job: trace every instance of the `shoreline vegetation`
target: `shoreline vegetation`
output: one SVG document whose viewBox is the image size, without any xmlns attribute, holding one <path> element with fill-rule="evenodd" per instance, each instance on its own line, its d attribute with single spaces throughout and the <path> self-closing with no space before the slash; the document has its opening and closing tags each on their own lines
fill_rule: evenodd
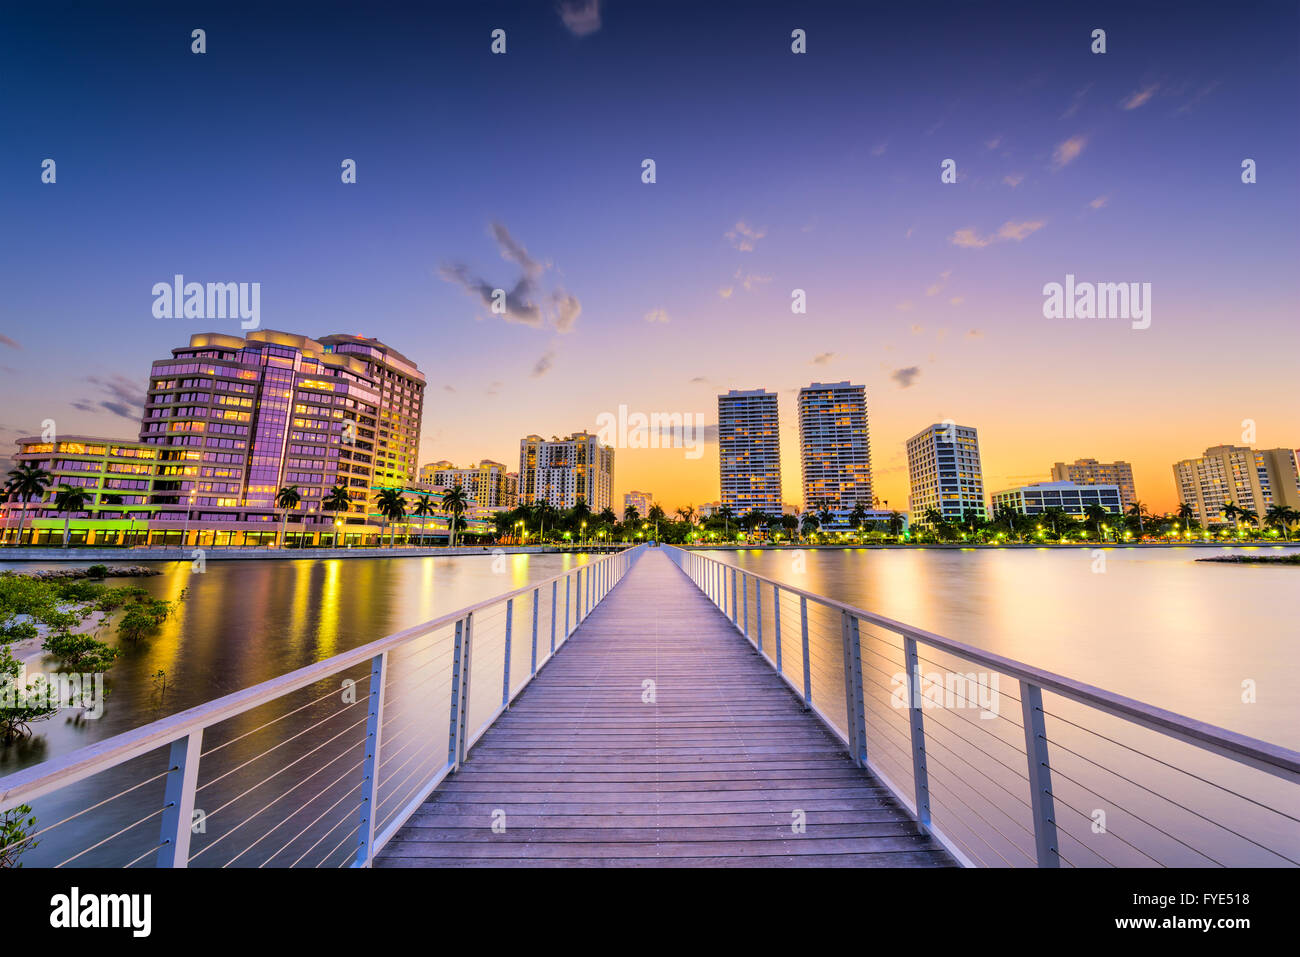
<svg viewBox="0 0 1300 957">
<path fill-rule="evenodd" d="M 1279 556 L 1251 555 L 1218 556 L 1195 559 L 1199 562 L 1214 562 L 1219 563 L 1242 564 L 1300 565 L 1300 554 L 1290 554 Z"/>
</svg>

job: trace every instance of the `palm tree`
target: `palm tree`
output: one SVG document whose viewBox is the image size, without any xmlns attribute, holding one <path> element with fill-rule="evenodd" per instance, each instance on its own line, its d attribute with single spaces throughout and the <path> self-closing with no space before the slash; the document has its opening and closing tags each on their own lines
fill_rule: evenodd
<svg viewBox="0 0 1300 957">
<path fill-rule="evenodd" d="M 57 490 L 54 500 L 55 509 L 65 514 L 65 528 L 62 547 L 67 548 L 69 543 L 70 533 L 70 516 L 72 512 L 81 511 L 85 509 L 90 497 L 84 489 L 73 487 L 64 484 Z"/>
<path fill-rule="evenodd" d="M 612 528 L 618 522 L 616 514 L 613 509 L 607 506 L 600 513 L 598 518 L 601 523 Z"/>
<path fill-rule="evenodd" d="M 688 524 L 694 524 L 695 512 L 693 505 L 688 505 L 684 507 L 680 507 L 675 510 L 680 519 Z"/>
<path fill-rule="evenodd" d="M 1238 517 L 1241 510 L 1234 502 L 1230 501 L 1222 507 L 1221 512 L 1227 519 L 1233 522 L 1235 528 L 1239 533 L 1239 522 Z"/>
<path fill-rule="evenodd" d="M 1196 517 L 1196 511 L 1190 503 L 1181 503 L 1176 513 L 1178 518 L 1184 523 L 1184 528 L 1189 531 Z"/>
<path fill-rule="evenodd" d="M 1283 505 L 1273 505 L 1268 510 L 1265 517 L 1266 524 L 1281 529 L 1285 540 L 1289 541 L 1289 524 L 1300 517 L 1300 512 Z"/>
<path fill-rule="evenodd" d="M 428 495 L 420 495 L 418 500 L 412 510 L 412 514 L 423 519 L 436 514 L 439 508 Z M 425 522 L 421 522 L 421 542 L 423 539 L 427 526 Z"/>
<path fill-rule="evenodd" d="M 449 546 L 454 548 L 455 540 L 455 535 L 461 514 L 466 510 L 469 501 L 467 495 L 461 486 L 457 484 L 450 490 L 444 493 L 441 504 L 442 510 L 449 515 Z"/>
<path fill-rule="evenodd" d="M 1151 514 L 1145 504 L 1138 501 L 1134 501 L 1130 505 L 1127 513 L 1129 516 L 1137 519 L 1139 527 L 1139 535 L 1141 536 L 1144 532 L 1143 516 Z"/>
<path fill-rule="evenodd" d="M 718 517 L 722 518 L 724 522 L 724 535 L 729 537 L 729 523 L 731 519 L 735 517 L 735 513 L 730 506 L 722 505 L 714 514 Z"/>
<path fill-rule="evenodd" d="M 22 463 L 16 468 L 9 471 L 5 490 L 8 497 L 17 497 L 22 504 L 17 540 L 21 546 L 28 501 L 34 496 L 38 503 L 52 483 L 51 474 L 33 463 Z"/>
<path fill-rule="evenodd" d="M 865 522 L 868 515 L 868 511 L 862 503 L 857 503 L 850 514 L 850 524 L 861 533 L 862 527 Z"/>
<path fill-rule="evenodd" d="M 817 511 L 817 516 L 821 527 L 830 524 L 834 519 L 834 515 L 825 501 L 821 501 L 815 506 Z"/>
<path fill-rule="evenodd" d="M 292 509 L 296 509 L 302 499 L 297 486 L 285 486 L 278 490 L 275 501 L 276 506 L 282 510 L 282 526 L 280 547 L 284 548 L 287 522 L 287 512 Z"/>
<path fill-rule="evenodd" d="M 577 496 L 574 507 L 570 510 L 569 517 L 573 530 L 580 533 L 583 525 L 590 520 L 592 513 L 583 496 Z"/>
<path fill-rule="evenodd" d="M 888 526 L 891 535 L 897 536 L 901 534 L 905 516 L 900 511 L 892 511 L 889 516 L 888 521 Z"/>
<path fill-rule="evenodd" d="M 663 508 L 657 503 L 653 503 L 647 513 L 647 520 L 653 522 L 655 527 L 655 539 L 658 540 L 658 528 L 659 522 L 666 519 L 666 514 Z"/>
<path fill-rule="evenodd" d="M 393 539 L 395 532 L 395 523 L 406 515 L 406 503 L 401 490 L 392 488 L 385 488 L 380 491 L 376 499 L 376 503 L 380 511 L 382 518 L 380 542 L 382 543 L 383 534 L 389 523 L 393 522 L 394 532 L 390 534 L 390 548 L 394 546 Z"/>
<path fill-rule="evenodd" d="M 1249 508 L 1239 507 L 1237 513 L 1238 519 L 1246 521 L 1248 524 L 1257 526 L 1259 518 L 1258 512 Z"/>
<path fill-rule="evenodd" d="M 630 526 L 634 525 L 641 520 L 641 515 L 635 505 L 629 505 L 624 508 L 623 519 L 624 525 Z"/>
<path fill-rule="evenodd" d="M 333 512 L 347 512 L 351 506 L 351 500 L 346 486 L 340 484 L 333 487 L 322 502 L 322 510 Z M 333 539 L 334 548 L 338 546 L 338 534 L 336 523 Z"/>
<path fill-rule="evenodd" d="M 1102 524 L 1106 519 L 1109 513 L 1099 505 L 1093 504 L 1086 507 L 1084 511 L 1087 520 L 1093 527 L 1094 532 L 1099 540 L 1103 537 L 1101 528 Z"/>
<path fill-rule="evenodd" d="M 802 518 L 800 525 L 801 534 L 804 535 L 814 532 L 820 527 L 820 522 L 816 515 L 810 512 L 806 512 Z"/>
</svg>

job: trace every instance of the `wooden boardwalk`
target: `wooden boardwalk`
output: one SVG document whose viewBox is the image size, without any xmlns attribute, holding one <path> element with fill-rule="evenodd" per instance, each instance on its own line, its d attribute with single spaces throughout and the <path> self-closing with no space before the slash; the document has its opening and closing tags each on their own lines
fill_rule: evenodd
<svg viewBox="0 0 1300 957">
<path fill-rule="evenodd" d="M 730 623 L 661 550 L 650 548 L 473 749 L 466 764 L 442 784 L 380 853 L 375 866 L 952 866 L 952 859 L 871 776 L 853 764 L 840 742 L 814 717 Z M 792 827 L 800 812 L 807 817 L 803 834 Z"/>
</svg>

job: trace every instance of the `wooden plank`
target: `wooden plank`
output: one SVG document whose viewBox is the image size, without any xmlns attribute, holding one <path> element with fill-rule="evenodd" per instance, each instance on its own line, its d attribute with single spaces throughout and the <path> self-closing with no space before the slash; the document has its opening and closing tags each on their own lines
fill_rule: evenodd
<svg viewBox="0 0 1300 957">
<path fill-rule="evenodd" d="M 476 744 L 464 766 L 444 782 L 380 853 L 375 866 L 650 867 L 667 866 L 953 866 L 953 861 L 878 781 L 852 763 L 839 740 L 829 733 L 716 608 L 660 551 L 648 550 L 606 599 L 591 612 L 546 667 Z M 652 686 L 654 701 L 642 700 Z"/>
</svg>

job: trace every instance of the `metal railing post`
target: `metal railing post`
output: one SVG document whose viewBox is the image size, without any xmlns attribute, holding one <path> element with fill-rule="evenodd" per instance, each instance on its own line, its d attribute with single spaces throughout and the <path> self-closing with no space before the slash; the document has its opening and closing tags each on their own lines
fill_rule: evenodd
<svg viewBox="0 0 1300 957">
<path fill-rule="evenodd" d="M 812 703 L 810 662 L 809 649 L 809 632 L 807 608 L 807 600 L 806 596 L 800 596 L 801 631 L 803 672 L 805 710 L 811 709 Z"/>
<path fill-rule="evenodd" d="M 917 821 L 922 829 L 929 830 L 931 815 L 923 720 L 923 699 L 921 691 L 919 661 L 915 639 L 904 635 L 904 652 L 908 686 L 908 706 L 914 778 L 914 794 Z"/>
<path fill-rule="evenodd" d="M 537 670 L 537 655 L 538 621 L 540 610 L 540 588 L 535 588 L 533 592 L 533 609 L 531 618 L 532 622 L 531 651 L 530 674 L 535 675 Z"/>
<path fill-rule="evenodd" d="M 575 576 L 575 612 L 574 619 L 575 629 L 582 620 L 584 616 L 583 591 L 582 585 L 583 570 L 580 566 L 576 571 Z"/>
<path fill-rule="evenodd" d="M 384 704 L 388 653 L 384 652 L 372 658 L 365 752 L 357 846 L 353 867 L 365 867 L 370 865 L 373 853 L 379 786 L 378 761 Z"/>
<path fill-rule="evenodd" d="M 730 607 L 729 608 L 731 621 L 734 626 L 738 625 L 737 605 L 737 569 L 733 567 L 731 571 Z"/>
<path fill-rule="evenodd" d="M 742 619 L 743 623 L 742 628 L 742 632 L 745 638 L 749 639 L 748 593 L 748 575 L 742 572 L 741 576 L 742 590 Z"/>
<path fill-rule="evenodd" d="M 558 605 L 557 601 L 558 595 L 558 581 L 552 581 L 551 617 L 550 640 L 550 652 L 553 654 L 555 650 L 555 643 Z"/>
<path fill-rule="evenodd" d="M 1025 737 L 1038 867 L 1059 868 L 1058 842 L 1051 782 L 1050 767 L 1042 702 L 1041 688 L 1022 679 L 1020 683 L 1023 723 Z"/>
<path fill-rule="evenodd" d="M 570 603 L 571 581 L 571 576 L 566 576 L 565 580 L 566 586 L 565 605 L 564 638 L 566 641 L 570 633 Z"/>
<path fill-rule="evenodd" d="M 200 728 L 171 743 L 169 754 L 169 769 L 165 780 L 164 805 L 160 829 L 160 846 L 157 853 L 156 863 L 158 867 L 183 868 L 188 866 L 190 840 L 192 832 L 194 806 L 203 732 Z"/>
<path fill-rule="evenodd" d="M 513 623 L 513 599 L 508 599 L 506 603 L 503 681 L 502 706 L 508 705 L 509 699 L 511 654 Z"/>
<path fill-rule="evenodd" d="M 465 760 L 465 747 L 472 636 L 472 613 L 463 619 L 456 622 L 453 659 L 449 732 L 448 762 L 454 770 Z"/>
<path fill-rule="evenodd" d="M 761 655 L 763 650 L 762 627 L 762 588 L 761 581 L 756 575 L 755 580 L 756 641 L 755 641 L 756 648 Z"/>
<path fill-rule="evenodd" d="M 846 698 L 846 721 L 848 728 L 850 755 L 858 766 L 866 766 L 867 756 L 865 721 L 865 708 L 862 679 L 859 626 L 858 618 L 845 611 L 841 611 L 841 630 L 844 661 L 844 679 Z"/>
<path fill-rule="evenodd" d="M 774 625 L 775 659 L 778 674 L 783 674 L 782 665 L 782 644 L 780 602 L 780 585 L 773 583 L 774 614 Z"/>
</svg>

